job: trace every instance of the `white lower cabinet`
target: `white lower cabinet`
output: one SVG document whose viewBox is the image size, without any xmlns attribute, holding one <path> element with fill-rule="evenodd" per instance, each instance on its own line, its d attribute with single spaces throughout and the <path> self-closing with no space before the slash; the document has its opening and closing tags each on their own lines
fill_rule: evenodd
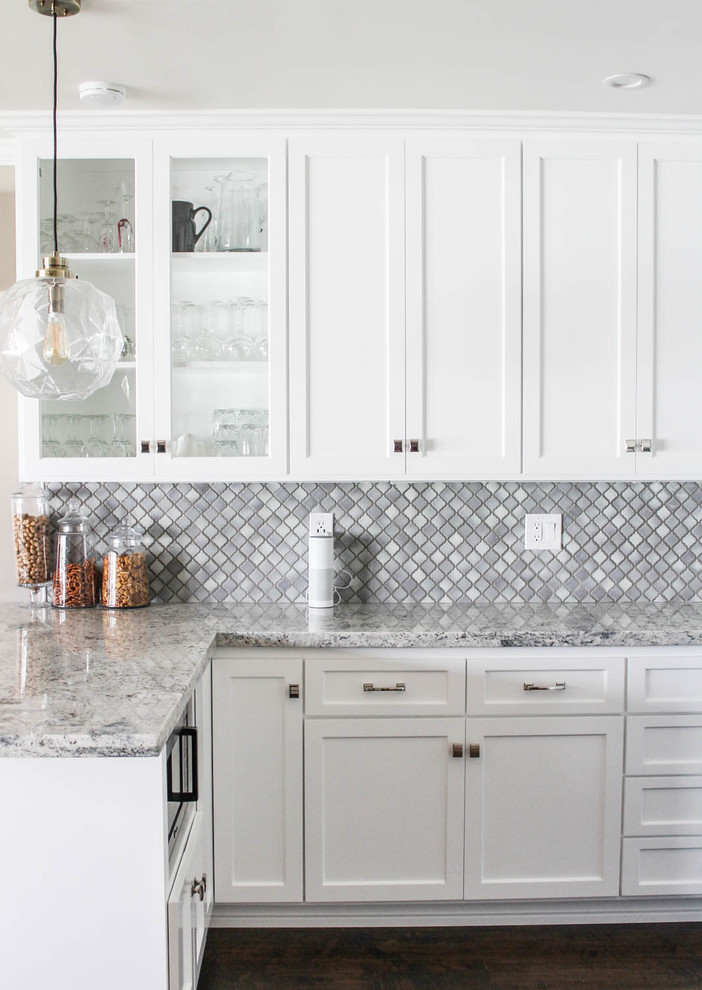
<svg viewBox="0 0 702 990">
<path fill-rule="evenodd" d="M 212 874 L 207 870 L 210 857 L 211 836 L 206 826 L 206 815 L 198 810 L 174 881 L 168 903 L 169 953 L 169 990 L 194 990 L 202 963 L 208 926 L 213 904 Z"/>
<path fill-rule="evenodd" d="M 619 893 L 619 849 L 623 739 L 623 719 L 618 716 L 574 717 L 491 718 L 468 720 L 469 757 L 467 764 L 465 852 L 466 872 L 465 898 L 486 899 L 606 896 Z"/>
<path fill-rule="evenodd" d="M 464 790 L 463 755 L 465 723 L 463 718 L 376 718 L 308 720 L 305 727 L 305 831 L 306 899 L 310 901 L 392 901 L 459 899 L 463 897 L 463 823 Z"/>
<path fill-rule="evenodd" d="M 213 663 L 213 725 L 215 882 L 217 903 L 301 901 L 303 896 L 302 829 L 302 663 L 301 659 L 227 656 L 223 650 Z"/>
</svg>

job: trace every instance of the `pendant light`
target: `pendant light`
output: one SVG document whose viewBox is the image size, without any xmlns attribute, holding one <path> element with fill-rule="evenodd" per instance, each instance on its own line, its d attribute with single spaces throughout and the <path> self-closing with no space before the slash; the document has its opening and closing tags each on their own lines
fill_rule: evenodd
<svg viewBox="0 0 702 990">
<path fill-rule="evenodd" d="M 124 342 L 117 319 L 114 300 L 87 282 L 80 280 L 70 271 L 68 261 L 59 254 L 57 228 L 57 24 L 58 18 L 77 14 L 81 8 L 81 0 L 29 0 L 29 8 L 53 18 L 53 233 L 54 249 L 52 254 L 43 258 L 43 263 L 34 278 L 21 280 L 0 296 L 0 371 L 26 398 L 82 400 L 109 383 L 117 366 Z"/>
</svg>

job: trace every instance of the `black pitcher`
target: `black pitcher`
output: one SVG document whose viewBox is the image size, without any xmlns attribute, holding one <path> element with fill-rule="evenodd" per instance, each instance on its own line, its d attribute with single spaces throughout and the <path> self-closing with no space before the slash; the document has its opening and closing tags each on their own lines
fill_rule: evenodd
<svg viewBox="0 0 702 990">
<path fill-rule="evenodd" d="M 202 206 L 195 208 L 192 203 L 184 201 L 172 201 L 172 252 L 192 252 L 197 242 L 212 220 L 212 213 L 208 207 Z M 196 234 L 195 215 L 202 210 L 207 214 L 207 220 Z"/>
</svg>

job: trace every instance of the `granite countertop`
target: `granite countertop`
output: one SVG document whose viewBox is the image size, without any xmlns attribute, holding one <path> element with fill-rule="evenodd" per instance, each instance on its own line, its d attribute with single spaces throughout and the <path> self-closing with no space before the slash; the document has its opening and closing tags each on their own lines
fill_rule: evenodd
<svg viewBox="0 0 702 990">
<path fill-rule="evenodd" d="M 501 647 L 598 646 L 621 647 L 702 645 L 702 604 L 618 605 L 614 604 L 500 605 L 341 605 L 332 610 L 309 611 L 304 605 L 234 605 L 156 604 L 142 610 L 117 613 L 94 609 L 75 613 L 3 603 L 0 607 L 0 756 L 152 756 L 160 752 L 207 661 L 211 646 L 322 647 Z"/>
</svg>

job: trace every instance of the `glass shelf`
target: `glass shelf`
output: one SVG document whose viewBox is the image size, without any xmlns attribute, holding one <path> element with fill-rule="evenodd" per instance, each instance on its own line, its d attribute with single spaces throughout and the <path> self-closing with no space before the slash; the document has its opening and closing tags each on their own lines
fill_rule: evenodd
<svg viewBox="0 0 702 990">
<path fill-rule="evenodd" d="M 265 373 L 269 366 L 267 361 L 190 361 L 188 362 L 173 362 L 173 371 L 181 373 L 186 372 L 198 372 L 247 374 L 252 373 Z"/>
</svg>

